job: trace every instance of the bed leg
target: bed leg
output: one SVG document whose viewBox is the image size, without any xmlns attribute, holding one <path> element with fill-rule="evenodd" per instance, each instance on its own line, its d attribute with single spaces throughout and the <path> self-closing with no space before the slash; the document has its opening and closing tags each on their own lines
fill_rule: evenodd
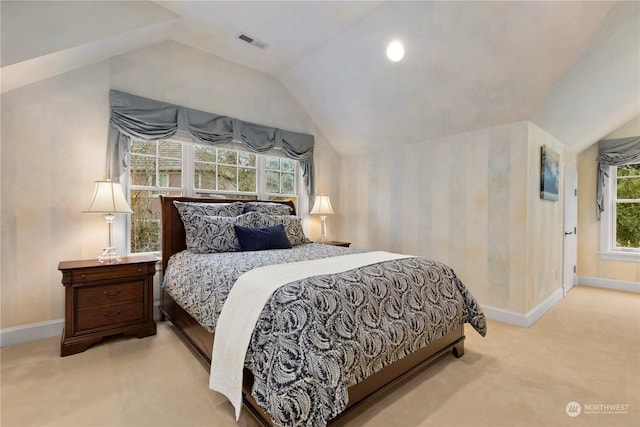
<svg viewBox="0 0 640 427">
<path fill-rule="evenodd" d="M 464 341 L 462 341 L 453 346 L 452 350 L 453 354 L 456 358 L 461 358 L 464 354 Z"/>
</svg>

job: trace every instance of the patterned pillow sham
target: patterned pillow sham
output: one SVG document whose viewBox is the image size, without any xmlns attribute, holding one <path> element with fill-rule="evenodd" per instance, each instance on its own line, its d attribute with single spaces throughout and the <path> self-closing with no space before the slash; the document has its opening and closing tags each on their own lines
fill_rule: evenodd
<svg viewBox="0 0 640 427">
<path fill-rule="evenodd" d="M 300 244 L 310 243 L 310 241 L 304 234 L 300 217 L 288 215 L 286 216 L 279 215 L 279 216 L 263 214 L 257 214 L 256 219 L 256 227 L 268 227 L 282 224 L 284 227 L 288 238 L 292 246 L 302 245 Z"/>
<path fill-rule="evenodd" d="M 202 215 L 194 215 L 190 217 L 191 223 L 190 228 L 185 226 L 186 236 L 186 245 L 189 250 L 196 253 L 209 253 L 232 252 L 239 251 L 241 248 L 234 226 L 237 225 L 245 227 L 254 227 L 256 220 L 256 213 L 247 213 L 235 217 Z"/>
<path fill-rule="evenodd" d="M 244 213 L 244 203 L 240 202 L 222 203 L 183 202 L 173 201 L 183 221 L 186 225 L 188 218 L 194 215 L 222 216 L 231 217 L 237 216 Z"/>
<path fill-rule="evenodd" d="M 278 216 L 291 216 L 291 210 L 290 206 L 278 203 L 268 202 L 246 202 L 244 208 L 244 213 L 251 212 L 257 212 L 263 214 Z"/>
<path fill-rule="evenodd" d="M 184 225 L 186 237 L 187 248 L 202 253 L 208 253 L 200 251 L 207 247 L 195 242 L 194 237 L 200 233 L 198 229 L 202 226 L 202 221 L 200 217 L 205 216 L 230 217 L 235 217 L 243 213 L 243 203 L 239 202 L 225 203 L 212 203 L 190 202 L 184 202 L 174 201 L 173 204 L 177 209 Z M 224 251 L 216 251 L 219 252 L 226 252 Z"/>
</svg>

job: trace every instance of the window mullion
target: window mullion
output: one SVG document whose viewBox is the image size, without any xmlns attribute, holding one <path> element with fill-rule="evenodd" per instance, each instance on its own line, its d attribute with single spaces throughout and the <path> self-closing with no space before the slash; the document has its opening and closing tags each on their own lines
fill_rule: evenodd
<svg viewBox="0 0 640 427">
<path fill-rule="evenodd" d="M 131 251 L 131 232 L 132 230 L 131 215 L 116 215 L 116 227 L 125 230 L 124 238 L 122 243 L 118 243 L 118 237 L 122 235 L 115 232 L 116 242 L 116 246 L 118 253 L 130 255 Z M 131 185 L 130 172 L 128 171 L 121 176 L 120 182 L 124 189 L 126 199 L 131 207 Z M 129 156 L 129 167 L 131 164 L 131 153 Z"/>
<path fill-rule="evenodd" d="M 609 207 L 611 213 L 609 217 L 608 231 L 608 250 L 610 251 L 617 247 L 616 230 L 616 220 L 617 191 L 617 167 L 610 167 L 610 182 L 609 189 L 608 193 L 610 202 Z"/>
<path fill-rule="evenodd" d="M 214 188 L 216 191 L 220 191 L 220 186 L 219 173 L 220 173 L 219 169 L 219 165 L 218 161 L 219 161 L 218 155 L 219 155 L 217 147 L 215 150 L 214 148 L 214 161 L 215 171 L 214 178 L 215 176 Z"/>
<path fill-rule="evenodd" d="M 194 144 L 183 143 L 182 155 L 183 159 L 182 164 L 182 194 L 191 197 L 195 196 L 195 165 Z"/>
<path fill-rule="evenodd" d="M 160 158 L 159 145 L 158 141 L 155 141 L 155 175 L 154 179 L 153 186 L 157 188 L 160 184 L 159 173 L 160 163 Z"/>
<path fill-rule="evenodd" d="M 235 170 L 236 176 L 236 191 L 240 192 L 240 163 L 239 154 L 240 153 L 236 154 Z"/>
<path fill-rule="evenodd" d="M 258 195 L 258 199 L 262 200 L 266 200 L 266 181 L 265 176 L 266 160 L 266 156 L 256 156 L 256 168 L 257 172 L 256 183 Z"/>
</svg>

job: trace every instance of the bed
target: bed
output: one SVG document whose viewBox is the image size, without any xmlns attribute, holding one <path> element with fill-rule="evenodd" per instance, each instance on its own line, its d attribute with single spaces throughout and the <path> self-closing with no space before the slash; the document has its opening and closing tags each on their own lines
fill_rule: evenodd
<svg viewBox="0 0 640 427">
<path fill-rule="evenodd" d="M 418 257 L 409 257 L 335 275 L 317 276 L 284 286 L 276 291 L 260 317 L 245 362 L 242 390 L 242 404 L 263 425 L 317 425 L 330 424 L 377 394 L 391 387 L 447 354 L 462 357 L 464 353 L 464 323 L 469 323 L 483 336 L 486 332 L 485 318 L 476 302 L 448 266 Z M 185 231 L 183 206 L 193 203 L 228 205 L 250 201 L 161 196 L 163 285 L 161 289 L 161 317 L 172 322 L 176 330 L 207 364 L 211 364 L 216 320 L 233 283 L 208 285 L 201 283 L 209 280 L 220 281 L 225 277 L 232 282 L 243 272 L 262 265 L 284 263 L 312 258 L 326 258 L 363 252 L 356 249 L 315 244 L 305 240 L 288 249 L 267 250 L 258 252 L 196 253 L 187 249 L 187 239 L 194 243 L 190 220 Z M 322 316 L 327 310 L 327 298 L 334 302 L 340 292 L 347 301 L 340 303 L 340 313 L 307 322 L 295 338 L 300 348 L 286 341 L 292 331 L 280 332 L 275 325 L 296 323 L 286 317 L 296 304 L 321 303 L 302 317 Z M 433 290 L 425 287 L 415 292 L 405 278 L 419 274 L 415 282 L 441 281 Z M 385 307 L 384 316 L 361 297 L 371 286 L 378 294 L 366 297 Z M 442 301 L 442 307 L 421 308 L 419 298 Z M 398 326 L 393 313 L 406 312 L 407 325 Z M 295 206 L 290 202 L 277 202 L 290 215 L 295 215 Z M 402 297 L 417 307 L 396 307 Z M 331 322 L 340 316 L 351 317 L 350 322 Z M 289 378 L 294 370 L 310 377 Z M 394 293 L 406 288 L 407 295 L 393 298 Z M 252 214 L 264 219 L 274 212 Z M 356 313 L 359 332 L 350 326 L 355 319 Z M 370 337 L 381 332 L 388 335 L 379 339 Z M 375 316 L 388 317 L 390 312 L 393 323 Z M 398 288 L 389 285 L 389 280 L 398 281 Z M 432 320 L 438 328 L 424 325 Z M 368 328 L 369 333 L 363 334 L 360 328 Z M 298 366 L 301 358 L 305 359 L 304 366 Z"/>
</svg>

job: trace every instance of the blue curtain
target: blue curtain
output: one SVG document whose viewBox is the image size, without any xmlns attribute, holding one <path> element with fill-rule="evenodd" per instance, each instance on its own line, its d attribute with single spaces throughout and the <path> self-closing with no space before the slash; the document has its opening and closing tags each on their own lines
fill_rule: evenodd
<svg viewBox="0 0 640 427">
<path fill-rule="evenodd" d="M 233 141 L 238 142 L 250 150 L 259 153 L 265 152 L 275 148 L 281 149 L 286 156 L 300 162 L 308 194 L 313 199 L 315 191 L 315 175 L 313 159 L 314 143 L 314 136 L 260 125 L 228 117 L 149 99 L 114 90 L 110 90 L 111 116 L 109 130 L 108 156 L 107 161 L 108 178 L 115 180 L 126 170 L 132 137 L 147 140 L 158 140 L 170 138 L 178 131 L 185 132 L 204 144 L 215 145 L 229 144 Z"/>
</svg>

